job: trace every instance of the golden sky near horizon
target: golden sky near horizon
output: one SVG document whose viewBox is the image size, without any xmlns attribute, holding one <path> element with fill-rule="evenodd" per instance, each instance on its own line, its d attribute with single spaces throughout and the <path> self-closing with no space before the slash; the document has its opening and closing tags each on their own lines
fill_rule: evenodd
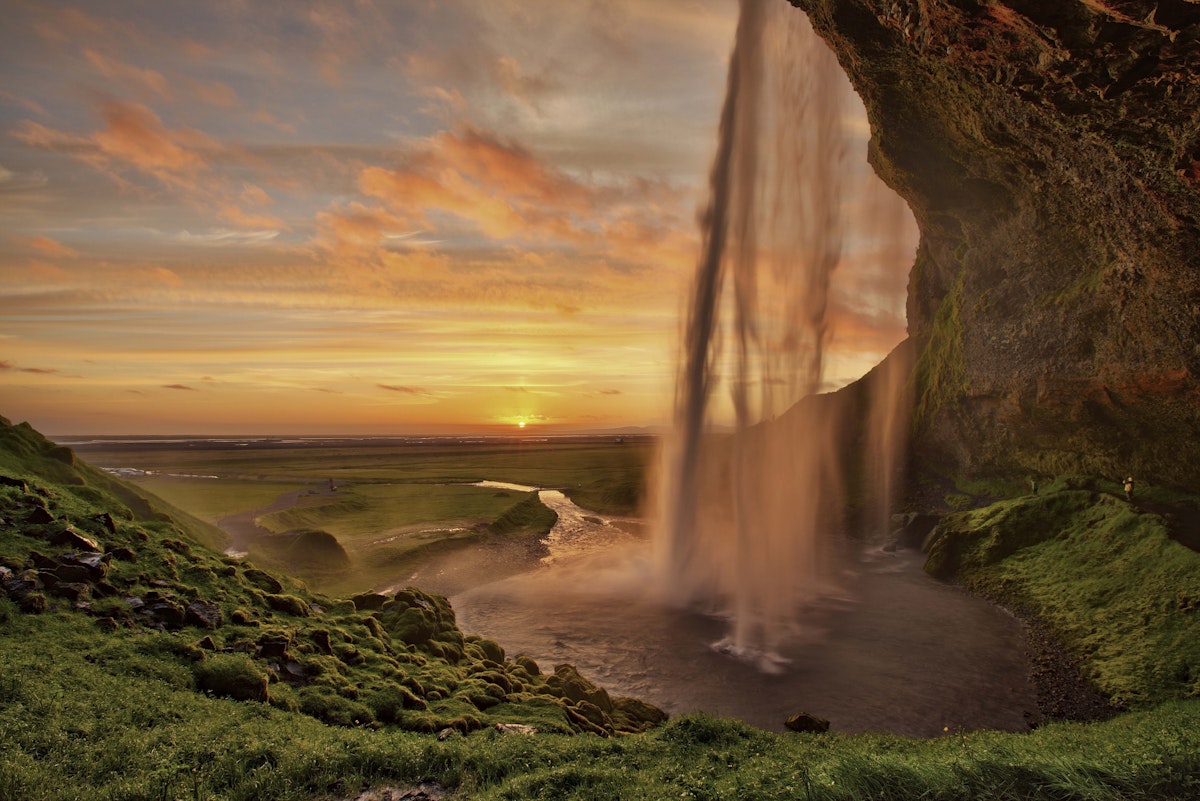
<svg viewBox="0 0 1200 801">
<path fill-rule="evenodd" d="M 598 429 L 662 424 L 670 418 L 680 317 L 698 252 L 697 210 L 703 202 L 737 9 L 734 0 L 306 0 L 289 3 L 8 0 L 0 36 L 0 414 L 51 434 L 388 433 L 527 424 Z M 916 233 L 906 227 L 907 253 L 885 265 L 851 250 L 834 289 L 832 386 L 866 371 L 904 335 L 904 290 Z M 858 170 L 865 173 L 867 126 L 860 106 L 846 123 L 862 143 Z"/>
</svg>

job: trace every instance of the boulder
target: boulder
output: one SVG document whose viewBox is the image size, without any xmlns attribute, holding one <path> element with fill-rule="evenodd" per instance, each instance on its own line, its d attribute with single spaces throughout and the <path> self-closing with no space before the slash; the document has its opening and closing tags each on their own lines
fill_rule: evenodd
<svg viewBox="0 0 1200 801">
<path fill-rule="evenodd" d="M 368 592 L 354 595 L 351 599 L 357 610 L 364 611 L 373 611 L 382 609 L 385 602 L 389 600 L 386 596 L 376 593 Z"/>
<path fill-rule="evenodd" d="M 495 724 L 494 729 L 501 734 L 512 735 L 534 735 L 539 732 L 535 727 L 523 724 L 501 723 Z"/>
<path fill-rule="evenodd" d="M 57 582 L 52 585 L 48 586 L 47 592 L 52 596 L 67 599 L 73 603 L 77 603 L 89 600 L 91 597 L 91 585 L 87 583 L 77 582 Z"/>
<path fill-rule="evenodd" d="M 84 554 L 68 553 L 58 557 L 56 566 L 51 569 L 60 581 L 92 582 L 104 580 L 108 573 L 110 557 L 99 553 L 88 553 Z"/>
<path fill-rule="evenodd" d="M 203 600 L 197 600 L 189 603 L 185 610 L 185 624 L 211 630 L 220 626 L 223 622 L 223 616 L 219 605 L 215 602 Z"/>
<path fill-rule="evenodd" d="M 255 568 L 248 568 L 243 571 L 243 577 L 257 588 L 269 593 L 280 593 L 283 589 L 283 585 L 275 578 L 269 574 Z"/>
<path fill-rule="evenodd" d="M 22 492 L 28 493 L 28 486 L 25 480 L 7 476 L 0 475 L 0 486 L 18 487 Z"/>
<path fill-rule="evenodd" d="M 69 525 L 51 535 L 50 540 L 51 544 L 79 551 L 95 553 L 101 553 L 102 549 L 95 540 L 80 533 Z"/>
<path fill-rule="evenodd" d="M 110 513 L 106 512 L 94 517 L 110 534 L 116 534 L 116 524 L 114 519 Z"/>
<path fill-rule="evenodd" d="M 264 659 L 273 659 L 280 660 L 286 658 L 291 641 L 289 637 L 277 635 L 263 635 L 257 642 L 258 648 L 257 657 Z"/>
<path fill-rule="evenodd" d="M 32 524 L 46 524 L 54 522 L 56 519 L 48 510 L 41 506 L 35 506 L 32 512 L 26 517 L 25 522 Z"/>
<path fill-rule="evenodd" d="M 170 600 L 161 600 L 146 605 L 144 611 L 154 620 L 165 628 L 174 629 L 181 628 L 184 624 L 186 616 L 186 610 L 182 605 Z"/>
<path fill-rule="evenodd" d="M 818 733 L 824 733 L 829 730 L 830 724 L 828 720 L 806 713 L 799 713 L 786 719 L 785 724 L 786 728 L 795 732 Z"/>
<path fill-rule="evenodd" d="M 328 630 L 314 630 L 310 635 L 311 640 L 320 651 L 328 655 L 333 655 L 331 638 Z"/>
<path fill-rule="evenodd" d="M 198 663 L 194 669 L 198 687 L 206 692 L 239 700 L 250 700 L 264 702 L 268 700 L 268 674 L 244 654 L 214 654 Z"/>
</svg>

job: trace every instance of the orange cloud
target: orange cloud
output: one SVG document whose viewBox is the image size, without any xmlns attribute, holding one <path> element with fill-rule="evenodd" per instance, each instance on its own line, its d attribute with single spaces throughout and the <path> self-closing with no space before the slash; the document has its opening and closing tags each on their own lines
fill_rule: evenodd
<svg viewBox="0 0 1200 801">
<path fill-rule="evenodd" d="M 171 99 L 171 94 L 167 80 L 162 74 L 154 70 L 135 67 L 105 56 L 91 49 L 84 49 L 84 55 L 95 70 L 104 77 L 147 89 L 165 99 Z"/>
<path fill-rule="evenodd" d="M 459 132 L 442 132 L 411 151 L 396 168 L 366 167 L 359 172 L 359 189 L 365 195 L 382 203 L 409 226 L 436 230 L 437 215 L 451 215 L 494 240 L 513 240 L 528 243 L 563 243 L 604 252 L 628 252 L 670 242 L 672 248 L 692 236 L 693 224 L 681 206 L 684 195 L 656 182 L 641 180 L 611 187 L 570 175 L 544 162 L 528 150 L 475 129 Z"/>
<path fill-rule="evenodd" d="M 192 81 L 190 85 L 194 94 L 201 102 L 222 108 L 232 108 L 238 105 L 240 101 L 234 89 L 227 84 L 216 81 L 203 83 L 198 81 Z"/>
<path fill-rule="evenodd" d="M 41 256 L 47 258 L 75 258 L 80 255 L 77 251 L 47 236 L 29 237 L 13 235 L 10 239 L 35 251 Z"/>
<path fill-rule="evenodd" d="M 280 229 L 288 227 L 278 217 L 245 212 L 239 205 L 269 205 L 273 199 L 260 187 L 243 181 L 237 186 L 213 169 L 213 164 L 224 160 L 247 161 L 245 154 L 224 145 L 201 131 L 185 127 L 169 128 L 156 113 L 143 104 L 108 100 L 101 104 L 100 111 L 105 126 L 87 135 L 77 135 L 55 130 L 30 120 L 22 121 L 13 131 L 14 137 L 28 145 L 67 154 L 106 174 L 124 188 L 131 185 L 126 176 L 131 173 L 151 177 L 164 186 L 180 193 L 189 201 L 240 227 Z"/>
</svg>

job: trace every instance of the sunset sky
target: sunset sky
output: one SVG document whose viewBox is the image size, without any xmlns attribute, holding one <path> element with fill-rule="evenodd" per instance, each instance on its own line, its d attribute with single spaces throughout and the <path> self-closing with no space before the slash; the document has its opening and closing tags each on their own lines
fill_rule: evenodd
<svg viewBox="0 0 1200 801">
<path fill-rule="evenodd" d="M 697 210 L 703 202 L 737 9 L 735 0 L 359 0 L 270 3 L 241 0 L 69 2 L 6 0 L 0 36 L 0 414 L 52 434 L 393 433 L 489 427 L 604 428 L 661 424 L 670 418 L 680 317 L 698 251 Z M 862 291 L 855 276 L 880 267 L 853 263 L 839 270 L 830 385 L 858 376 L 903 336 L 903 290 L 912 244 L 906 260 L 880 290 Z M 865 164 L 868 128 L 859 108 L 845 122 L 860 139 L 854 159 Z"/>
</svg>

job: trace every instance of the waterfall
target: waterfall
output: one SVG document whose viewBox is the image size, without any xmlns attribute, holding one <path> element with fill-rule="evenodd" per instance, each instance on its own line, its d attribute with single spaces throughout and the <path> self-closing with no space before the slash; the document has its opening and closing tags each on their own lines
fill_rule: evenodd
<svg viewBox="0 0 1200 801">
<path fill-rule="evenodd" d="M 843 123 L 848 88 L 839 64 L 802 15 L 780 0 L 741 0 L 706 208 L 701 219 L 703 237 L 684 336 L 676 396 L 676 425 L 668 447 L 657 545 L 663 585 L 672 602 L 728 616 L 732 625 L 722 648 L 752 657 L 766 669 L 778 668 L 777 649 L 787 637 L 797 610 L 824 592 L 830 560 L 827 534 L 838 530 L 846 498 L 842 406 L 821 395 L 831 331 L 831 280 L 843 258 L 846 236 L 863 236 L 845 213 L 850 135 Z M 908 367 L 896 358 L 873 383 L 862 459 L 870 468 L 877 525 L 885 526 L 907 419 L 901 401 Z M 854 224 L 866 223 L 869 237 L 887 232 L 899 200 L 862 202 Z M 732 421 L 732 434 L 714 433 L 710 422 L 719 403 Z"/>
</svg>

